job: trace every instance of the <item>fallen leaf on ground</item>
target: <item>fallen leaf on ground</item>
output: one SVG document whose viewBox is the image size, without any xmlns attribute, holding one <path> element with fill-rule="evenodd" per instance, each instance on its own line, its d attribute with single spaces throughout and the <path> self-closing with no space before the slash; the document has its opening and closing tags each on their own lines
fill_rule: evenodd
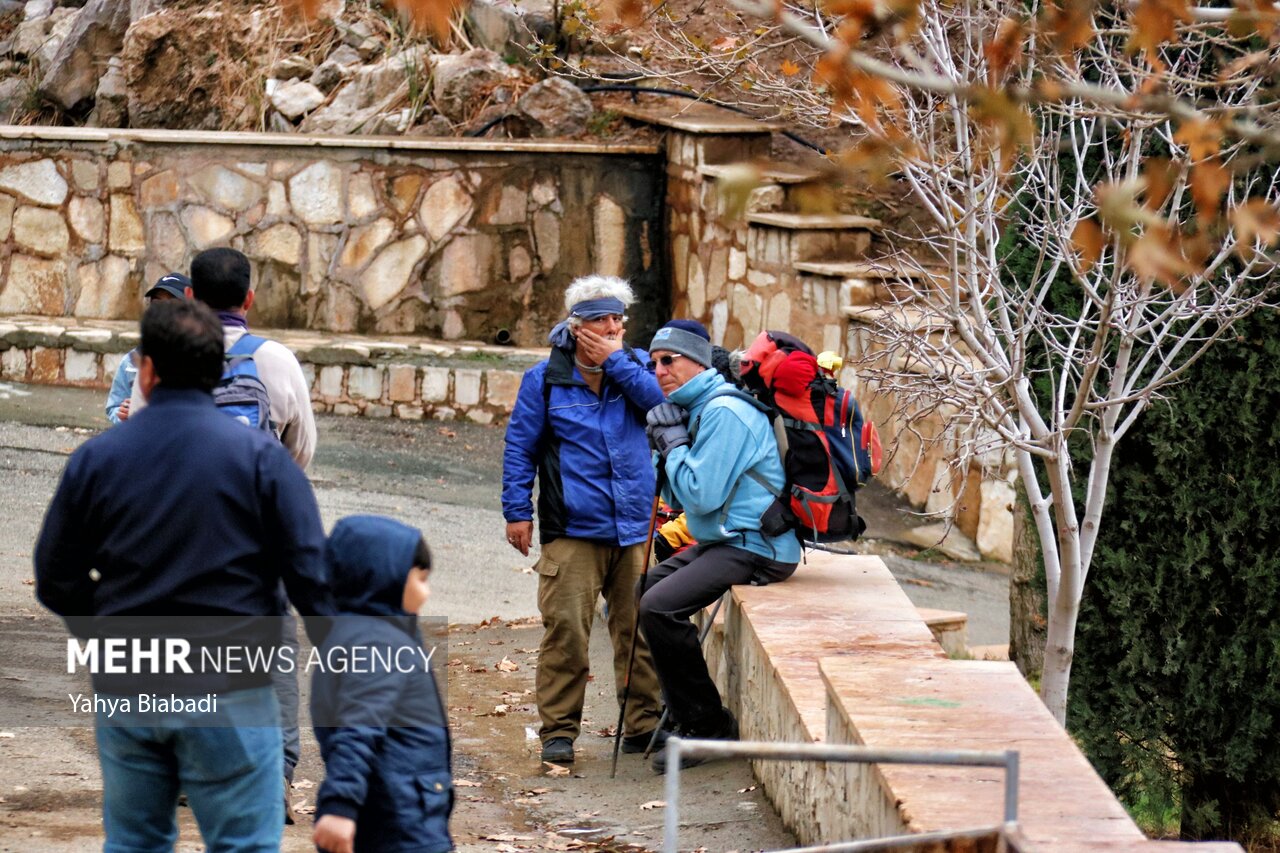
<svg viewBox="0 0 1280 853">
<path fill-rule="evenodd" d="M 306 778 L 291 783 L 291 787 L 295 790 L 304 790 L 314 788 L 316 783 Z"/>
<path fill-rule="evenodd" d="M 598 730 L 594 733 L 603 738 L 614 738 L 617 732 L 616 726 L 611 725 L 603 729 Z"/>
<path fill-rule="evenodd" d="M 751 792 L 757 789 L 757 785 L 752 785 L 742 789 L 738 789 L 737 793 L 741 794 Z"/>
<path fill-rule="evenodd" d="M 293 810 L 296 814 L 309 815 L 315 813 L 317 807 L 308 805 L 294 804 Z"/>
<path fill-rule="evenodd" d="M 541 651 L 537 648 L 515 648 L 514 651 L 521 654 L 537 654 Z"/>
<path fill-rule="evenodd" d="M 902 580 L 906 583 L 923 587 L 933 588 L 934 583 L 919 579 L 909 578 L 905 578 Z"/>
<path fill-rule="evenodd" d="M 550 793 L 553 789 L 542 787 L 535 788 L 522 792 L 525 796 L 538 796 Z"/>
<path fill-rule="evenodd" d="M 537 798 L 527 798 L 523 797 L 514 799 L 513 803 L 520 805 L 541 805 L 543 801 Z"/>
<path fill-rule="evenodd" d="M 438 434 L 451 439 L 456 438 L 457 432 L 446 427 L 441 427 L 436 430 Z"/>
<path fill-rule="evenodd" d="M 655 800 L 641 804 L 640 809 L 643 810 L 652 810 L 660 808 L 665 808 L 666 804 L 665 801 Z"/>
<path fill-rule="evenodd" d="M 482 787 L 481 783 L 469 780 L 464 780 L 460 779 L 454 781 L 454 786 L 457 787 L 473 788 Z"/>
<path fill-rule="evenodd" d="M 554 778 L 566 777 L 569 776 L 571 771 L 567 768 L 548 762 L 542 762 L 547 768 L 545 772 L 547 776 Z"/>
<path fill-rule="evenodd" d="M 488 644 L 492 646 L 503 645 L 505 644 L 505 640 L 496 639 L 488 641 Z"/>
<path fill-rule="evenodd" d="M 514 672 L 519 670 L 519 665 L 505 656 L 500 662 L 495 665 L 495 669 L 502 672 Z"/>
<path fill-rule="evenodd" d="M 503 842 L 526 841 L 533 840 L 533 836 L 518 835 L 509 833 L 482 836 L 483 840 L 499 842 Z"/>
<path fill-rule="evenodd" d="M 7 739 L 11 739 L 17 737 L 13 732 L 9 732 L 5 731 L 6 732 L 0 732 L 0 738 Z"/>
<path fill-rule="evenodd" d="M 23 579 L 22 582 L 23 585 L 34 585 L 34 580 L 32 579 Z"/>
</svg>

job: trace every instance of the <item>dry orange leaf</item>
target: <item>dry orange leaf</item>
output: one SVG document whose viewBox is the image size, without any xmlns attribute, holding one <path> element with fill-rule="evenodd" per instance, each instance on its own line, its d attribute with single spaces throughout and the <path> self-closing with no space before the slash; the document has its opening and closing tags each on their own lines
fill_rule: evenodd
<svg viewBox="0 0 1280 853">
<path fill-rule="evenodd" d="M 1127 257 L 1128 264 L 1135 274 L 1148 281 L 1160 282 L 1180 293 L 1186 286 L 1182 279 L 1194 273 L 1195 269 L 1181 252 L 1180 242 L 1168 227 L 1154 227 L 1148 229 L 1129 249 Z"/>
<path fill-rule="evenodd" d="M 1176 43 L 1178 37 L 1176 29 L 1178 23 L 1192 20 L 1187 0 L 1140 0 L 1132 18 L 1132 33 L 1126 49 L 1132 53 L 1142 50 L 1153 52 L 1163 45 Z"/>
<path fill-rule="evenodd" d="M 788 59 L 782 62 L 780 68 L 782 74 L 788 77 L 794 76 L 800 71 L 800 67 L 794 62 Z"/>
<path fill-rule="evenodd" d="M 1280 239 L 1280 212 L 1275 205 L 1265 199 L 1255 198 L 1240 205 L 1230 212 L 1230 217 L 1236 238 L 1235 251 L 1242 256 L 1253 249 L 1255 241 L 1261 241 L 1263 246 L 1270 248 Z"/>
<path fill-rule="evenodd" d="M 1197 218 L 1203 222 L 1212 220 L 1218 215 L 1223 195 L 1230 184 L 1231 176 L 1228 170 L 1215 160 L 1207 160 L 1192 167 L 1190 177 L 1190 191 L 1197 210 Z"/>
<path fill-rule="evenodd" d="M 1046 12 L 1046 27 L 1053 43 L 1060 54 L 1067 55 L 1071 54 L 1088 44 L 1094 35 L 1093 15 L 1094 4 L 1090 2 L 1067 0 L 1061 0 L 1048 6 Z"/>
<path fill-rule="evenodd" d="M 1153 157 L 1148 159 L 1144 165 L 1142 175 L 1145 184 L 1143 205 L 1150 210 L 1157 211 L 1162 207 L 1172 191 L 1179 171 L 1179 167 L 1166 157 Z"/>
<path fill-rule="evenodd" d="M 993 84 L 999 83 L 1009 69 L 1019 64 L 1022 60 L 1026 33 L 1025 23 L 1019 19 L 1005 18 L 999 24 L 996 34 L 983 48 L 989 67 L 989 81 Z"/>
<path fill-rule="evenodd" d="M 1218 154 L 1223 134 L 1220 124 L 1216 120 L 1205 118 L 1195 118 L 1183 123 L 1174 136 L 1174 141 L 1187 147 L 1190 160 L 1194 162 Z"/>
<path fill-rule="evenodd" d="M 1081 272 L 1086 274 L 1097 263 L 1101 256 L 1105 242 L 1105 238 L 1101 227 L 1095 219 L 1085 219 L 1079 221 L 1072 233 L 1071 240 L 1079 256 Z"/>
</svg>

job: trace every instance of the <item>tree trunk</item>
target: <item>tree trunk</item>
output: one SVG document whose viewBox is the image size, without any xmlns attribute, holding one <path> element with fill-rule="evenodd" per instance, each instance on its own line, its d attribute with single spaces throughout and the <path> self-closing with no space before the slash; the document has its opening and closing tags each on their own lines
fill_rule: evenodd
<svg viewBox="0 0 1280 853">
<path fill-rule="evenodd" d="M 1013 533 L 1013 549 L 1009 595 L 1010 617 L 1009 656 L 1025 677 L 1038 679 L 1043 671 L 1047 617 L 1044 573 L 1038 536 L 1025 490 L 1020 479 L 1017 483 Z"/>
<path fill-rule="evenodd" d="M 1071 594 L 1075 581 L 1064 573 L 1063 583 L 1060 588 L 1047 629 L 1040 694 L 1046 706 L 1062 726 L 1066 726 L 1067 697 L 1074 652 L 1075 633 L 1079 610 L 1079 601 Z"/>
</svg>

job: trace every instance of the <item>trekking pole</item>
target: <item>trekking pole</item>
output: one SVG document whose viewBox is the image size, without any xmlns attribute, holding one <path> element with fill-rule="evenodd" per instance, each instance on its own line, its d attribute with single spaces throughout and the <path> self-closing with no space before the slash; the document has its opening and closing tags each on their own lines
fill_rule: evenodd
<svg viewBox="0 0 1280 853">
<path fill-rule="evenodd" d="M 646 760 L 650 757 L 659 736 L 669 717 L 669 707 L 664 707 L 663 712 L 646 748 L 643 758 Z M 717 600 L 710 616 L 699 635 L 699 646 L 702 647 L 713 626 L 724 599 L 723 595 Z"/>
<path fill-rule="evenodd" d="M 610 777 L 615 779 L 627 704 L 629 697 L 639 626 L 639 600 L 645 591 L 649 566 L 655 534 L 664 476 L 663 463 L 659 462 L 658 467 L 653 505 L 648 531 L 648 537 L 644 554 L 644 560 L 637 597 L 633 630 L 623 689 L 622 699 L 618 722 L 615 732 Z"/>
</svg>

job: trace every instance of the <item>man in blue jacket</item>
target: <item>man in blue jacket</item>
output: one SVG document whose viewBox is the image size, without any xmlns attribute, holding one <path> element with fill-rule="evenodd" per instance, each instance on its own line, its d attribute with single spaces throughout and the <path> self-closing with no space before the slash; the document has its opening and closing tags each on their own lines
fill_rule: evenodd
<svg viewBox="0 0 1280 853">
<path fill-rule="evenodd" d="M 216 647 L 232 629 L 274 646 L 285 607 L 279 584 L 304 618 L 334 614 L 324 574 L 324 536 L 316 501 L 304 474 L 274 437 L 240 424 L 216 409 L 211 394 L 223 371 L 223 329 L 215 313 L 193 300 L 152 303 L 142 318 L 138 381 L 150 404 L 122 424 L 86 442 L 70 458 L 48 510 L 35 550 L 36 594 L 77 633 L 128 617 L 178 620 L 184 635 Z M 268 667 L 208 668 L 197 655 L 193 674 L 148 675 L 141 665 L 124 674 L 94 674 L 92 683 L 98 696 L 139 696 L 139 680 L 180 696 L 217 695 L 216 706 L 165 713 L 121 707 L 110 718 L 100 709 L 95 720 L 103 786 L 106 850 L 171 851 L 177 839 L 176 806 L 179 790 L 186 793 L 209 850 L 278 851 L 283 827 L 282 752 L 278 707 Z M 323 620 L 307 619 L 314 642 L 322 639 Z"/>
<path fill-rule="evenodd" d="M 128 419 L 130 408 L 130 397 L 138 369 L 134 361 L 136 348 L 125 354 L 118 366 L 105 405 L 105 412 L 109 421 L 113 424 L 118 424 Z M 160 278 L 144 296 L 147 306 L 154 301 L 162 301 L 174 299 L 185 299 L 185 290 L 191 283 L 187 276 L 177 273 L 168 273 Z"/>
<path fill-rule="evenodd" d="M 690 616 L 718 599 L 732 584 L 766 584 L 787 579 L 794 571 L 801 555 L 799 540 L 791 533 L 771 537 L 760 531 L 760 518 L 784 485 L 785 475 L 769 418 L 749 401 L 734 396 L 728 383 L 712 366 L 712 348 L 703 328 L 688 321 L 674 321 L 656 332 L 650 346 L 657 379 L 669 400 L 647 413 L 648 429 L 666 475 L 665 499 L 684 510 L 689 532 L 698 544 L 651 568 L 639 607 L 641 629 L 649 645 L 674 722 L 684 735 L 697 738 L 736 739 L 737 726 L 711 679 Z M 653 768 L 665 772 L 665 751 L 654 755 Z M 702 760 L 684 759 L 684 767 Z"/>
<path fill-rule="evenodd" d="M 588 645 L 596 598 L 603 592 L 608 606 L 608 626 L 613 646 L 616 692 L 622 702 L 631 643 L 637 643 L 624 722 L 623 752 L 643 752 L 660 718 L 659 688 L 647 647 L 635 634 L 635 587 L 645 565 L 655 481 L 644 430 L 644 414 L 662 401 L 662 391 L 645 365 L 647 354 L 623 346 L 625 311 L 635 298 L 627 282 L 614 277 L 590 276 L 575 280 L 566 291 L 567 319 L 551 331 L 551 357 L 526 371 L 506 433 L 502 501 L 508 542 L 527 557 L 532 541 L 534 508 L 531 498 L 535 476 L 539 486 L 537 513 L 542 551 L 535 568 L 539 575 L 538 605 L 544 625 L 536 681 L 543 760 L 567 764 L 574 760 L 573 742 L 579 734 L 589 668 Z"/>
</svg>

